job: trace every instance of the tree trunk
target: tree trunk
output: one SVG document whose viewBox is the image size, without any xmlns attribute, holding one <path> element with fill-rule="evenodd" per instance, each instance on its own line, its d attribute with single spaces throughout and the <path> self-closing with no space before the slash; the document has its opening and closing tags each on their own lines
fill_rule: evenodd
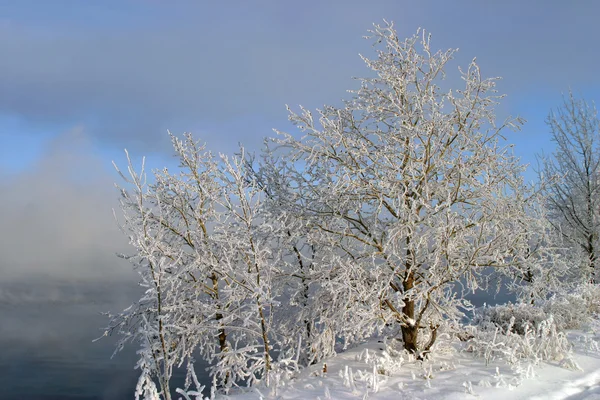
<svg viewBox="0 0 600 400">
<path fill-rule="evenodd" d="M 220 328 L 218 332 L 219 332 L 218 339 L 219 341 L 220 351 L 223 352 L 227 351 L 227 338 L 226 333 L 224 328 Z M 214 299 L 218 301 L 219 297 L 218 279 L 215 273 L 212 273 L 210 277 L 213 287 L 213 295 Z M 219 312 L 215 313 L 215 318 L 217 322 L 221 321 L 223 319 L 223 315 Z M 217 306 L 219 309 L 220 307 L 218 304 Z"/>
<path fill-rule="evenodd" d="M 525 277 L 525 281 L 532 285 L 534 281 L 534 277 L 530 267 L 529 269 L 528 267 Z M 535 296 L 533 292 L 533 290 L 530 295 L 530 304 L 533 306 L 535 303 Z"/>
<path fill-rule="evenodd" d="M 418 327 L 413 324 L 403 324 L 401 327 L 402 334 L 402 338 L 404 343 L 404 348 L 415 355 L 418 351 L 417 343 L 418 339 Z M 408 301 L 403 310 L 404 315 L 410 318 L 407 309 L 410 308 L 413 310 L 413 317 L 414 315 L 414 301 Z"/>
<path fill-rule="evenodd" d="M 414 300 L 410 300 L 407 298 L 404 299 L 404 305 L 402 309 L 403 316 L 409 321 L 402 323 L 401 328 L 403 341 L 405 349 L 414 354 L 418 353 L 418 327 L 416 326 L 415 315 L 415 304 Z M 403 283 L 403 288 L 405 293 L 414 287 L 414 273 L 409 272 Z"/>
<path fill-rule="evenodd" d="M 218 331 L 218 337 L 220 352 L 224 353 L 228 351 L 227 342 L 227 335 L 224 327 L 220 327 Z M 213 287 L 213 295 L 214 299 L 218 301 L 219 297 L 218 276 L 213 272 L 210 277 Z M 219 325 L 223 318 L 223 314 L 218 311 L 215 315 L 215 319 Z M 225 376 L 222 384 L 225 386 L 229 383 L 229 378 L 230 376 L 228 372 Z M 220 309 L 220 304 L 216 307 Z"/>
<path fill-rule="evenodd" d="M 224 328 L 220 328 L 219 331 L 218 339 L 219 341 L 220 351 L 223 352 L 227 351 L 227 342 L 226 333 Z M 223 318 L 222 314 L 216 314 L 216 320 L 219 321 Z"/>
<path fill-rule="evenodd" d="M 589 255 L 590 279 L 590 283 L 595 284 L 596 282 L 595 274 L 596 262 L 597 258 L 593 242 L 593 238 L 592 236 L 589 240 L 589 250 L 590 248 Z"/>
<path fill-rule="evenodd" d="M 596 250 L 594 246 L 594 233 L 589 233 L 586 238 L 586 244 L 587 245 L 583 246 L 587 254 L 589 271 L 589 282 L 595 285 L 596 281 L 595 274 L 596 263 L 597 259 Z"/>
<path fill-rule="evenodd" d="M 270 348 L 266 323 L 264 312 L 261 303 L 257 298 L 257 302 L 260 320 L 262 336 L 264 348 L 265 369 L 267 376 L 267 386 L 268 384 L 268 373 L 271 369 Z"/>
</svg>

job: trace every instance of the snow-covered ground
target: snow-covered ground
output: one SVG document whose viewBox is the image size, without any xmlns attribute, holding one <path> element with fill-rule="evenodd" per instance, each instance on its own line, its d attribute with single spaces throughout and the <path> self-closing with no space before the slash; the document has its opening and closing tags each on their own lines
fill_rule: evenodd
<svg viewBox="0 0 600 400">
<path fill-rule="evenodd" d="M 526 363 L 511 367 L 501 360 L 491 360 L 487 366 L 485 360 L 473 358 L 462 343 L 455 343 L 442 354 L 437 354 L 432 360 L 424 361 L 407 360 L 394 350 L 394 346 L 378 341 L 365 343 L 318 364 L 304 370 L 295 378 L 280 384 L 277 390 L 257 389 L 225 397 L 234 400 L 267 399 L 297 400 L 308 399 L 370 399 L 391 400 L 414 399 L 467 399 L 471 398 L 507 400 L 534 399 L 544 400 L 559 399 L 600 399 L 600 352 L 594 335 L 577 331 L 569 332 L 569 337 L 574 345 L 574 359 L 582 370 L 566 369 L 557 363 L 541 363 L 535 366 Z M 327 372 L 323 372 L 325 363 Z"/>
</svg>

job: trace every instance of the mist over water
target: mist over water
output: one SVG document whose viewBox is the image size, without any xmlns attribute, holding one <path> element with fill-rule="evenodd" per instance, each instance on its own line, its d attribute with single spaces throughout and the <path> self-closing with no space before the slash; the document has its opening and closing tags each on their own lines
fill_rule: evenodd
<svg viewBox="0 0 600 400">
<path fill-rule="evenodd" d="M 99 156 L 85 130 L 75 127 L 50 140 L 43 149 L 41 157 L 25 170 L 4 175 L 0 165 L 0 305 L 0 400 L 111 400 L 132 399 L 139 374 L 135 369 L 137 344 L 133 342 L 111 359 L 118 338 L 106 337 L 96 342 L 91 341 L 101 336 L 109 321 L 101 312 L 117 313 L 141 297 L 142 290 L 137 284 L 138 278 L 129 262 L 116 257 L 115 253 L 134 253 L 113 217 L 112 208 L 118 209 L 118 194 L 112 183 L 119 178 L 108 173 L 106 167 L 110 163 Z M 196 372 L 201 381 L 206 376 L 204 364 L 197 363 Z M 182 373 L 177 373 L 174 385 L 183 385 Z"/>
</svg>

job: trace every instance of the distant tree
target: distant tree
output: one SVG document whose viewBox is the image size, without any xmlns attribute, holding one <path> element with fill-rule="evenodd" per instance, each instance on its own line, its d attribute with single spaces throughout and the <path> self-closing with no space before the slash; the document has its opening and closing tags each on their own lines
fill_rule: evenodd
<svg viewBox="0 0 600 400">
<path fill-rule="evenodd" d="M 477 275 L 486 268 L 522 267 L 527 250 L 529 214 L 525 211 L 530 192 L 520 176 L 525 167 L 512 155 L 510 146 L 501 146 L 504 128 L 517 128 L 521 121 L 510 119 L 496 125 L 494 108 L 501 97 L 495 91 L 495 79 L 483 79 L 474 60 L 461 74 L 465 86 L 457 90 L 443 90 L 440 85 L 454 50 L 433 52 L 429 35 L 422 32 L 406 40 L 400 40 L 392 26 L 375 26 L 372 37 L 377 44 L 383 44 L 375 59 L 362 58 L 375 74 L 373 78 L 361 79 L 361 86 L 343 108 L 324 106 L 316 120 L 310 111 L 302 108 L 300 113 L 290 112 L 290 120 L 305 134 L 301 139 L 284 132 L 276 145 L 288 152 L 282 162 L 286 162 L 287 185 L 295 190 L 281 188 L 280 203 L 285 211 L 305 220 L 311 228 L 310 241 L 332 249 L 315 260 L 312 265 L 322 271 L 320 290 L 316 295 L 327 301 L 323 306 L 327 321 L 341 337 L 355 340 L 382 329 L 383 324 L 399 326 L 405 349 L 421 356 L 431 350 L 439 328 L 448 322 L 460 319 L 463 303 L 458 288 L 462 283 L 470 290 L 476 290 L 481 283 Z"/>
<path fill-rule="evenodd" d="M 577 259 L 568 249 L 568 245 L 560 233 L 553 227 L 548 218 L 547 199 L 539 195 L 527 202 L 525 211 L 529 217 L 521 229 L 527 229 L 527 250 L 517 260 L 521 267 L 509 271 L 507 284 L 509 289 L 516 294 L 519 300 L 524 303 L 535 304 L 540 300 L 545 301 L 552 295 L 561 292 L 567 292 L 574 287 L 570 285 L 579 283 L 572 267 L 573 263 Z M 542 185 L 537 189 L 541 191 L 545 183 L 541 181 Z"/>
<path fill-rule="evenodd" d="M 551 157 L 542 157 L 538 174 L 543 179 L 555 179 L 547 188 L 549 215 L 550 220 L 558 231 L 569 241 L 577 252 L 583 252 L 585 260 L 585 274 L 592 283 L 597 282 L 596 273 L 600 248 L 599 238 L 600 232 L 600 124 L 595 107 L 584 100 L 575 98 L 571 92 L 564 98 L 563 104 L 548 115 L 547 122 L 556 148 Z"/>
</svg>

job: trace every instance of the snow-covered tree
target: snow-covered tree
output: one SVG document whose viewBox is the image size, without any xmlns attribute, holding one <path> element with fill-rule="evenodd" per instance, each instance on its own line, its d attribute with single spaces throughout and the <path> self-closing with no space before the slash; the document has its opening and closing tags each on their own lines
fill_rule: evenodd
<svg viewBox="0 0 600 400">
<path fill-rule="evenodd" d="M 137 341 L 141 345 L 139 366 L 142 370 L 139 388 L 146 388 L 138 394 L 147 396 L 152 390 L 151 380 L 156 378 L 160 385 L 161 398 L 170 399 L 169 381 L 171 377 L 173 366 L 183 364 L 197 348 L 206 359 L 211 360 L 218 354 L 228 351 L 224 315 L 220 299 L 219 250 L 218 243 L 211 236 L 211 228 L 222 216 L 217 209 L 216 201 L 221 193 L 218 165 L 213 156 L 200 147 L 188 136 L 184 141 L 172 136 L 173 146 L 181 162 L 179 174 L 171 174 L 167 169 L 154 171 L 152 183 L 148 183 L 143 164 L 141 171 L 136 171 L 129 159 L 128 176 L 119 171 L 125 183 L 125 188 L 119 188 L 121 195 L 122 226 L 136 252 L 125 257 L 133 263 L 141 278 L 140 284 L 146 290 L 141 299 L 123 312 L 112 317 L 109 329 L 122 335 L 119 349 L 128 341 Z"/>
<path fill-rule="evenodd" d="M 264 207 L 281 228 L 275 244 L 281 253 L 281 262 L 280 277 L 277 284 L 281 287 L 283 301 L 276 311 L 282 338 L 286 338 L 285 345 L 291 348 L 299 348 L 298 355 L 301 364 L 308 365 L 335 354 L 335 344 L 342 327 L 335 327 L 328 323 L 334 320 L 327 318 L 327 310 L 337 312 L 329 305 L 330 299 L 324 290 L 324 284 L 327 284 L 328 264 L 322 262 L 323 257 L 335 250 L 335 246 L 325 243 L 318 243 L 313 234 L 318 232 L 305 221 L 289 209 L 288 204 L 298 197 L 298 187 L 294 186 L 294 171 L 284 162 L 280 162 L 268 148 L 268 140 L 266 140 L 266 151 L 262 155 L 262 160 L 256 164 L 254 156 L 247 158 L 247 168 L 251 173 L 253 181 L 260 185 L 265 195 Z"/>
<path fill-rule="evenodd" d="M 261 378 L 269 385 L 269 374 L 273 367 L 273 352 L 282 350 L 276 347 L 279 343 L 273 324 L 273 309 L 278 303 L 279 288 L 275 286 L 277 276 L 280 275 L 281 253 L 275 244 L 281 233 L 282 224 L 271 218 L 266 208 L 261 205 L 265 197 L 261 186 L 249 176 L 243 148 L 240 154 L 230 158 L 222 156 L 221 173 L 222 192 L 218 202 L 224 217 L 214 229 L 221 251 L 221 256 L 218 273 L 222 278 L 224 283 L 222 293 L 225 300 L 224 313 L 229 331 L 229 350 L 221 355 L 221 359 L 214 369 L 216 377 L 231 375 L 230 384 L 243 379 L 249 386 Z"/>
<path fill-rule="evenodd" d="M 512 153 L 509 145 L 502 146 L 504 128 L 517 128 L 521 121 L 509 119 L 497 125 L 494 108 L 501 97 L 494 90 L 496 79 L 483 79 L 475 60 L 459 73 L 465 85 L 456 90 L 443 90 L 441 83 L 454 50 L 433 52 L 429 36 L 423 30 L 407 40 L 400 40 L 391 25 L 375 26 L 372 37 L 378 45 L 383 44 L 375 59 L 363 58 L 376 77 L 361 79 L 361 86 L 343 107 L 324 106 L 316 119 L 309 110 L 302 108 L 300 113 L 290 112 L 290 120 L 304 133 L 300 140 L 290 134 L 279 132 L 278 147 L 288 152 L 283 161 L 292 191 L 282 190 L 279 200 L 286 211 L 305 221 L 310 228 L 309 241 L 332 248 L 312 263 L 323 273 L 319 293 L 326 301 L 322 315 L 331 315 L 330 324 L 343 339 L 354 340 L 372 333 L 387 323 L 399 325 L 405 349 L 417 353 L 429 352 L 439 329 L 446 321 L 459 319 L 462 302 L 458 287 L 461 283 L 471 290 L 478 289 L 478 273 L 488 267 L 507 268 L 519 266 L 527 250 L 527 214 L 523 205 L 530 194 L 521 177 L 524 167 Z"/>
<path fill-rule="evenodd" d="M 126 341 L 136 341 L 141 345 L 139 367 L 142 371 L 138 388 L 139 395 L 170 399 L 169 383 L 174 366 L 188 365 L 193 370 L 193 358 L 198 354 L 213 364 L 211 370 L 214 386 L 226 390 L 241 381 L 251 385 L 259 381 L 269 382 L 269 372 L 275 367 L 295 367 L 293 353 L 278 346 L 283 342 L 274 327 L 273 310 L 280 292 L 275 280 L 280 276 L 283 254 L 276 245 L 280 237 L 287 232 L 285 220 L 270 214 L 271 210 L 262 205 L 264 198 L 263 187 L 248 174 L 244 151 L 233 157 L 215 157 L 189 135 L 182 139 L 172 136 L 173 147 L 180 162 L 178 172 L 172 173 L 165 169 L 153 171 L 152 183 L 147 183 L 144 170 L 137 172 L 129 160 L 128 176 L 121 173 L 127 188 L 120 188 L 123 230 L 128 234 L 135 251 L 133 255 L 127 256 L 141 276 L 141 284 L 146 290 L 140 301 L 112 318 L 110 329 L 122 335 L 121 347 Z M 280 356 L 274 361 L 274 351 Z M 160 391 L 153 381 L 158 380 Z"/>
<path fill-rule="evenodd" d="M 547 300 L 550 296 L 560 292 L 568 291 L 580 283 L 578 275 L 571 266 L 577 263 L 578 257 L 568 250 L 568 245 L 560 233 L 556 231 L 548 219 L 547 198 L 541 194 L 542 188 L 549 182 L 541 182 L 537 196 L 533 197 L 527 202 L 523 203 L 525 212 L 528 217 L 526 221 L 517 221 L 522 224 L 521 229 L 526 230 L 527 247 L 525 252 L 513 260 L 519 267 L 508 271 L 508 287 L 517 295 L 520 302 L 533 305 L 540 301 Z"/>
<path fill-rule="evenodd" d="M 550 219 L 557 229 L 572 245 L 576 252 L 582 252 L 586 257 L 585 265 L 587 278 L 592 283 L 597 281 L 596 272 L 600 247 L 600 124 L 595 108 L 584 100 L 578 99 L 570 92 L 559 108 L 551 112 L 547 120 L 556 149 L 551 157 L 542 157 L 539 173 L 543 179 L 556 178 L 555 183 L 548 186 L 548 207 L 551 213 Z"/>
<path fill-rule="evenodd" d="M 389 332 L 401 338 L 405 349 L 421 357 L 430 352 L 439 332 L 458 324 L 468 303 L 462 299 L 465 291 L 484 287 L 487 272 L 494 268 L 528 284 L 517 288 L 527 298 L 541 297 L 560 280 L 560 268 L 553 275 L 545 272 L 559 260 L 556 244 L 547 225 L 539 191 L 522 183 L 523 166 L 504 142 L 503 130 L 518 127 L 521 121 L 509 119 L 497 125 L 494 110 L 501 97 L 495 90 L 496 79 L 483 79 L 475 60 L 458 73 L 464 82 L 459 90 L 447 90 L 442 82 L 455 50 L 433 52 L 428 35 L 421 31 L 407 40 L 399 40 L 392 25 L 376 26 L 371 35 L 380 48 L 375 59 L 363 59 L 373 72 L 342 108 L 325 106 L 316 121 L 310 111 L 290 112 L 290 119 L 305 134 L 300 138 L 284 133 L 267 146 L 259 162 L 242 151 L 234 156 L 214 156 L 188 134 L 182 139 L 172 136 L 173 147 L 180 163 L 176 172 L 155 169 L 148 183 L 144 169 L 136 171 L 130 160 L 121 193 L 122 215 L 119 219 L 135 251 L 127 257 L 140 274 L 140 285 L 146 290 L 139 301 L 111 319 L 109 329 L 122 335 L 120 346 L 131 340 L 140 344 L 138 398 L 170 400 L 172 368 L 187 365 L 189 379 L 198 389 L 178 388 L 178 393 L 188 396 L 201 391 L 193 369 L 194 358 L 199 355 L 212 364 L 213 391 L 220 387 L 225 391 L 242 381 L 249 385 L 274 381 L 301 363 L 310 364 L 335 353 L 336 346 L 350 344 L 376 333 Z"/>
</svg>

